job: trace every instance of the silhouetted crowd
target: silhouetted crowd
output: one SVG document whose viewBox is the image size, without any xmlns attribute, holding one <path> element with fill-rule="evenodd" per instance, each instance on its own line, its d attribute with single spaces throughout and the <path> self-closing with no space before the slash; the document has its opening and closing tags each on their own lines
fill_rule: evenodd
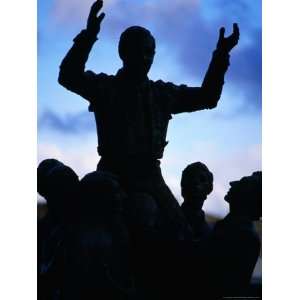
<svg viewBox="0 0 300 300">
<path fill-rule="evenodd" d="M 87 174 L 80 180 L 72 169 L 56 159 L 46 159 L 38 165 L 38 193 L 47 200 L 48 214 L 38 222 L 38 299 L 70 299 L 74 300 L 105 299 L 222 299 L 222 297 L 255 296 L 251 291 L 250 280 L 260 252 L 260 240 L 254 228 L 253 222 L 261 218 L 261 189 L 262 177 L 261 172 L 256 172 L 251 175 L 230 183 L 231 187 L 225 197 L 230 207 L 229 214 L 213 226 L 207 223 L 202 207 L 207 197 L 213 190 L 213 175 L 203 163 L 197 162 L 189 165 L 182 171 L 181 190 L 184 201 L 180 208 L 184 217 L 186 231 L 182 231 L 182 217 L 178 223 L 151 193 L 139 192 L 129 193 L 120 183 L 118 177 L 109 172 L 97 171 Z"/>
</svg>

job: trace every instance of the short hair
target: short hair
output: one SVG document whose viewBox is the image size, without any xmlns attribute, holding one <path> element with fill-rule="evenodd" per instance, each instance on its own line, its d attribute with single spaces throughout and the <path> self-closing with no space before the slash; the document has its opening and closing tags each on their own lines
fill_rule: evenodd
<svg viewBox="0 0 300 300">
<path fill-rule="evenodd" d="M 188 165 L 182 172 L 181 182 L 181 186 L 182 186 L 184 179 L 188 177 L 193 176 L 199 169 L 207 173 L 208 176 L 211 182 L 213 182 L 213 175 L 205 164 L 200 162 L 195 162 L 193 163 Z"/>
<path fill-rule="evenodd" d="M 254 172 L 251 176 L 247 176 L 242 178 L 238 181 L 234 183 L 236 183 L 233 188 L 237 185 L 238 193 L 230 196 L 225 195 L 225 201 L 229 203 L 231 212 L 236 212 L 240 213 L 242 212 L 246 214 L 254 215 L 257 217 L 261 217 L 262 203 L 262 171 L 257 171 L 259 172 Z M 245 190 L 242 188 L 245 187 Z"/>
<path fill-rule="evenodd" d="M 80 181 L 81 189 L 87 192 L 88 192 L 92 191 L 93 193 L 102 192 L 110 192 L 114 187 L 116 183 L 119 188 L 119 186 L 118 177 L 115 175 L 109 172 L 99 171 L 95 171 L 85 175 Z"/>
<path fill-rule="evenodd" d="M 137 39 L 143 39 L 151 37 L 155 49 L 155 39 L 151 33 L 150 31 L 143 27 L 139 26 L 132 26 L 128 28 L 121 34 L 118 49 L 121 59 L 123 59 L 125 51 L 125 49 L 129 49 L 127 47 L 135 44 Z"/>
<path fill-rule="evenodd" d="M 39 194 L 47 199 L 50 194 L 57 192 L 57 195 L 63 191 L 57 186 L 63 186 L 68 187 L 67 184 L 74 182 L 78 182 L 78 177 L 76 173 L 69 167 L 65 165 L 61 162 L 55 159 L 44 159 L 39 165 L 37 169 L 37 190 Z M 66 183 L 66 185 L 63 184 Z"/>
<path fill-rule="evenodd" d="M 251 195 L 249 195 L 249 191 L 248 190 L 248 194 L 244 196 L 249 196 L 253 197 L 257 199 L 261 199 L 262 197 L 262 172 L 260 171 L 256 171 L 249 176 L 243 177 L 238 181 L 237 180 L 237 184 L 247 181 L 251 187 Z M 236 199 L 232 199 L 230 198 L 224 200 L 231 204 L 236 204 L 234 203 Z"/>
<path fill-rule="evenodd" d="M 118 177 L 113 174 L 109 172 L 99 171 L 96 171 L 89 173 L 82 178 L 79 184 L 81 197 L 79 206 L 87 213 L 96 210 L 94 213 L 99 212 L 104 214 L 108 212 L 111 213 L 120 211 L 122 208 L 122 203 L 119 203 L 120 199 L 114 199 L 110 198 L 114 195 L 114 192 L 121 192 L 122 190 L 118 180 Z"/>
</svg>

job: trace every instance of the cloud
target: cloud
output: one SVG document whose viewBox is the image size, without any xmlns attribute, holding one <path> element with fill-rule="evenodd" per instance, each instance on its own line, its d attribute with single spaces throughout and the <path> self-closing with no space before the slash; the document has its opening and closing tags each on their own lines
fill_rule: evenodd
<svg viewBox="0 0 300 300">
<path fill-rule="evenodd" d="M 171 3 L 167 0 L 154 1 L 150 0 L 141 1 L 105 0 L 103 9 L 106 13 L 106 17 L 103 22 L 102 31 L 103 38 L 111 39 L 116 43 L 120 34 L 125 28 L 134 24 L 139 24 L 149 28 L 157 39 L 157 43 L 168 49 L 175 59 L 174 63 L 178 64 L 182 77 L 191 79 L 191 81 L 199 80 L 199 84 L 205 73 L 218 38 L 218 31 L 221 26 L 225 25 L 227 34 L 231 34 L 233 22 L 238 22 L 241 30 L 240 44 L 232 52 L 230 69 L 226 77 L 227 84 L 242 91 L 247 104 L 260 111 L 261 104 L 261 2 L 257 0 L 252 1 L 242 0 L 237 1 L 217 0 L 212 1 L 184 0 L 176 0 Z M 77 22 L 85 23 L 90 6 L 93 1 L 72 0 L 55 0 L 52 14 L 57 22 L 74 26 Z"/>
<path fill-rule="evenodd" d="M 162 166 L 163 174 L 167 183 L 180 203 L 183 201 L 180 190 L 180 180 L 182 170 L 189 164 L 193 162 L 200 161 L 204 162 L 212 172 L 214 175 L 214 189 L 203 206 L 206 212 L 220 216 L 224 216 L 228 211 L 228 204 L 223 200 L 229 188 L 229 182 L 232 181 L 237 180 L 247 175 L 251 175 L 254 171 L 261 170 L 261 144 L 254 144 L 242 149 L 238 149 L 225 153 L 220 152 L 218 145 L 213 143 L 203 142 L 197 142 L 188 154 L 183 152 L 179 149 L 169 151 L 164 157 Z M 203 158 L 203 153 L 207 153 L 204 160 Z"/>
<path fill-rule="evenodd" d="M 228 205 L 223 199 L 227 192 L 229 188 L 229 182 L 231 181 L 238 180 L 243 177 L 250 175 L 255 171 L 261 170 L 261 144 L 254 144 L 245 149 L 241 150 L 234 151 L 225 156 L 216 159 L 212 161 L 210 167 L 215 176 L 214 190 L 204 207 L 208 211 L 222 213 L 228 212 Z"/>
<path fill-rule="evenodd" d="M 48 110 L 42 113 L 38 120 L 38 126 L 39 130 L 44 129 L 48 129 L 64 133 L 65 134 L 77 134 L 82 133 L 91 132 L 96 130 L 95 125 L 93 114 L 92 114 L 87 111 L 76 113 L 71 114 L 69 113 L 62 116 L 57 114 L 52 111 Z"/>
<path fill-rule="evenodd" d="M 50 16 L 52 20 L 52 25 L 59 26 L 63 24 L 68 27 L 66 28 L 71 28 L 78 23 L 85 26 L 91 5 L 96 1 L 93 0 L 53 0 L 52 8 L 50 12 Z M 104 0 L 104 11 L 112 9 L 113 10 L 117 3 L 123 1 L 115 0 Z"/>
<path fill-rule="evenodd" d="M 253 25 L 254 16 L 250 14 L 251 10 L 247 10 L 248 14 L 242 13 L 245 5 L 248 7 L 249 3 L 246 5 L 244 1 L 234 1 L 229 5 L 222 5 L 221 1 L 214 1 L 215 5 L 215 9 L 222 7 L 222 9 L 216 18 L 208 21 L 196 10 L 190 10 L 185 16 L 181 10 L 176 13 L 189 18 L 187 19 L 178 21 L 178 19 L 167 15 L 162 15 L 160 20 L 157 20 L 159 24 L 157 34 L 159 39 L 168 44 L 169 50 L 177 53 L 177 60 L 181 68 L 183 74 L 190 77 L 193 81 L 198 79 L 200 81 L 203 77 L 210 61 L 212 52 L 214 49 L 218 39 L 218 30 L 221 26 L 225 26 L 227 36 L 232 32 L 232 22 L 238 22 L 241 31 L 240 44 L 231 52 L 231 65 L 225 79 L 226 84 L 238 90 L 243 91 L 244 97 L 248 104 L 260 110 L 261 98 L 261 31 L 260 22 Z M 261 8 L 257 5 L 258 10 Z"/>
<path fill-rule="evenodd" d="M 239 149 L 228 153 L 220 153 L 218 145 L 206 142 L 202 142 L 194 145 L 187 155 L 182 149 L 174 148 L 165 155 L 162 161 L 162 172 L 166 182 L 180 203 L 183 201 L 180 190 L 180 180 L 182 170 L 189 164 L 196 161 L 203 161 L 214 174 L 214 190 L 205 203 L 204 207 L 206 212 L 212 214 L 219 216 L 224 216 L 228 211 L 228 205 L 223 199 L 229 187 L 229 182 L 240 178 L 253 172 L 261 169 L 261 144 L 254 144 L 243 149 Z M 80 149 L 76 148 L 67 148 L 56 144 L 48 143 L 40 143 L 38 147 L 38 162 L 48 158 L 54 158 L 59 160 L 74 169 L 80 178 L 86 174 L 96 169 L 99 157 L 94 147 L 90 145 L 84 145 Z M 207 155 L 202 159 L 204 151 Z"/>
<path fill-rule="evenodd" d="M 88 145 L 81 145 L 80 149 L 76 148 L 69 148 L 63 147 L 58 144 L 48 143 L 39 143 L 38 148 L 38 163 L 45 159 L 53 158 L 58 160 L 71 167 L 77 174 L 81 179 L 84 175 L 88 173 L 96 170 L 96 167 L 99 160 L 99 157 L 95 148 Z"/>
<path fill-rule="evenodd" d="M 164 53 L 153 67 L 163 75 L 164 60 L 174 64 L 174 73 L 179 73 L 178 80 L 201 83 L 218 38 L 218 30 L 223 24 L 226 28 L 226 34 L 230 34 L 233 22 L 238 22 L 241 30 L 241 38 L 238 47 L 232 51 L 231 60 L 231 65 L 227 74 L 223 97 L 217 110 L 208 113 L 221 117 L 225 120 L 231 120 L 242 112 L 259 114 L 261 101 L 261 47 L 260 0 L 238 0 L 234 1 L 222 0 L 162 0 L 104 0 L 104 10 L 106 14 L 101 31 L 101 36 L 98 43 L 114 44 L 117 50 L 117 44 L 120 33 L 127 27 L 136 24 L 149 28 L 157 39 L 157 43 Z M 260 145 L 254 145 L 244 149 L 238 148 L 228 153 L 221 152 L 217 141 L 212 141 L 216 143 L 197 143 L 188 149 L 183 145 L 171 151 L 167 150 L 162 165 L 163 173 L 167 182 L 180 200 L 180 193 L 179 182 L 182 170 L 187 164 L 201 159 L 205 153 L 205 162 L 214 173 L 216 178 L 214 191 L 206 203 L 207 210 L 223 215 L 228 208 L 223 200 L 230 180 L 237 179 L 259 168 L 261 164 Z M 84 28 L 90 6 L 94 0 L 85 1 L 81 0 L 54 0 L 48 24 L 52 29 L 45 32 L 45 27 L 39 30 L 39 45 L 45 40 L 48 44 L 45 48 L 49 51 L 49 39 L 43 39 L 44 35 L 51 33 L 69 42 L 80 29 Z M 51 130 L 65 134 L 82 137 L 79 133 L 95 132 L 95 124 L 92 114 L 86 111 L 72 114 L 60 114 L 47 110 L 39 116 L 39 129 Z M 75 169 L 79 174 L 83 174 L 95 168 L 98 160 L 95 148 L 86 147 L 80 150 L 69 150 L 64 147 L 47 143 L 42 143 L 39 148 L 39 160 L 52 157 L 60 159 Z M 223 110 L 223 103 L 226 110 L 225 99 L 227 104 L 232 100 L 243 104 L 235 112 Z M 219 134 L 224 134 L 223 127 Z M 97 52 L 93 53 L 96 58 Z"/>
</svg>

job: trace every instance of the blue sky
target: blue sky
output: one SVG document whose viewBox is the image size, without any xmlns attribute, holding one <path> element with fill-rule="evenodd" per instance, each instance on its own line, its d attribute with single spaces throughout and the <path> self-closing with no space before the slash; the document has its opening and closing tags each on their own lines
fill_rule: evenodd
<svg viewBox="0 0 300 300">
<path fill-rule="evenodd" d="M 93 49 L 86 67 L 97 72 L 113 74 L 122 66 L 117 51 L 118 40 L 122 31 L 132 25 L 140 25 L 148 28 L 156 38 L 157 47 L 155 60 L 149 75 L 152 80 L 161 79 L 179 84 L 183 83 L 193 86 L 200 85 L 217 41 L 219 28 L 225 26 L 227 35 L 232 32 L 232 23 L 237 22 L 240 28 L 240 43 L 231 53 L 231 64 L 226 75 L 222 96 L 217 109 L 176 115 L 169 124 L 168 143 L 162 163 L 164 177 L 180 203 L 181 201 L 179 184 L 182 171 L 186 165 L 195 161 L 203 161 L 215 175 L 214 190 L 205 203 L 205 211 L 223 216 L 228 209 L 223 199 L 230 182 L 261 168 L 261 1 L 237 0 L 233 1 L 217 0 L 143 0 L 105 0 L 103 10 L 106 14 L 98 40 Z M 61 160 L 69 165 L 81 176 L 95 169 L 98 159 L 96 148 L 96 134 L 93 115 L 87 111 L 88 106 L 84 99 L 66 90 L 57 83 L 58 69 L 60 62 L 72 44 L 72 40 L 79 31 L 85 27 L 89 8 L 93 1 L 73 0 L 38 0 L 38 160 L 53 157 Z"/>
</svg>

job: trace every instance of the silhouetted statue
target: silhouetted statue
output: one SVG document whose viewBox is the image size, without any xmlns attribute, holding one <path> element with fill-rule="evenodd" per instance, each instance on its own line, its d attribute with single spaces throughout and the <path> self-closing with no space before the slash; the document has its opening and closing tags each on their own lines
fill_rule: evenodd
<svg viewBox="0 0 300 300">
<path fill-rule="evenodd" d="M 132 260 L 134 271 L 137 290 L 139 299 L 147 300 L 148 299 L 177 299 L 175 296 L 178 289 L 176 286 L 180 285 L 182 274 L 181 262 L 185 259 L 181 256 L 181 243 L 186 243 L 177 236 L 178 231 L 174 229 L 174 224 L 169 224 L 169 220 L 165 218 L 154 198 L 146 193 L 135 193 L 126 201 L 127 209 L 126 213 L 132 252 Z"/>
<path fill-rule="evenodd" d="M 177 237 L 176 224 L 169 224 L 170 219 L 166 218 L 156 199 L 147 193 L 140 192 L 132 193 L 130 199 L 123 191 L 116 176 L 108 172 L 98 171 L 88 174 L 79 182 L 78 177 L 72 169 L 52 158 L 42 162 L 38 168 L 38 192 L 46 198 L 49 207 L 47 216 L 38 225 L 38 299 L 55 299 L 78 300 L 99 298 L 108 299 L 190 299 L 222 299 L 222 297 L 253 296 L 247 289 L 260 251 L 260 241 L 253 227 L 253 222 L 261 217 L 261 172 L 256 172 L 249 176 L 230 183 L 231 187 L 224 199 L 230 204 L 230 213 L 209 232 L 205 230 L 202 207 L 204 201 L 213 188 L 213 175 L 204 164 L 197 162 L 186 167 L 182 175 L 181 186 L 184 199 L 183 209 L 195 232 L 193 240 L 185 241 Z"/>
<path fill-rule="evenodd" d="M 262 171 L 257 171 L 250 176 L 244 177 L 238 181 L 229 182 L 231 187 L 224 199 L 229 203 L 230 209 L 230 215 L 235 215 L 246 218 L 253 221 L 259 221 L 262 215 Z"/>
<path fill-rule="evenodd" d="M 97 170 L 109 171 L 119 176 L 121 184 L 129 194 L 136 192 L 150 193 L 156 200 L 167 218 L 182 231 L 182 238 L 190 231 L 178 203 L 163 179 L 160 168 L 160 160 L 163 156 L 164 149 L 167 144 L 166 138 L 168 123 L 174 114 L 215 108 L 221 95 L 224 79 L 224 75 L 229 65 L 229 51 L 238 44 L 239 32 L 237 24 L 233 24 L 233 33 L 228 37 L 224 37 L 225 28 L 221 28 L 218 42 L 201 87 L 189 87 L 185 85 L 178 85 L 160 80 L 154 82 L 147 77 L 155 55 L 155 39 L 147 29 L 137 26 L 130 27 L 122 33 L 119 43 L 119 54 L 124 66 L 115 75 L 97 74 L 91 71 L 85 71 L 85 65 L 93 45 L 97 39 L 104 13 L 97 16 L 103 5 L 103 1 L 95 1 L 91 8 L 86 27 L 74 40 L 74 44 L 61 63 L 58 81 L 67 89 L 80 95 L 90 103 L 90 111 L 94 112 L 96 121 L 98 138 L 98 152 L 101 157 Z"/>
<path fill-rule="evenodd" d="M 212 230 L 205 219 L 205 213 L 202 208 L 205 201 L 208 195 L 212 192 L 213 188 L 213 174 L 209 170 L 206 165 L 200 162 L 196 162 L 189 165 L 183 170 L 181 180 L 181 193 L 184 200 L 181 207 L 189 223 L 192 227 L 194 234 L 194 239 L 199 239 L 206 238 Z"/>
<path fill-rule="evenodd" d="M 131 195 L 130 199 L 127 202 L 126 216 L 127 222 L 133 242 L 136 241 L 146 240 L 149 241 L 157 240 L 161 234 L 161 216 L 158 205 L 155 200 L 151 195 L 144 193 L 136 193 Z"/>
<path fill-rule="evenodd" d="M 159 241 L 161 238 L 161 233 L 159 224 L 161 217 L 158 205 L 153 197 L 146 193 L 133 193 L 126 203 L 126 217 L 130 236 L 131 248 L 132 264 L 135 276 L 136 287 L 138 292 L 138 299 L 156 299 L 159 292 L 157 285 L 158 280 L 157 271 L 160 266 L 160 257 L 158 254 Z"/>
<path fill-rule="evenodd" d="M 46 216 L 38 222 L 38 300 L 52 299 L 60 299 L 63 282 L 64 246 L 66 235 L 66 228 L 72 219 L 70 207 L 74 200 L 77 192 L 79 181 L 77 174 L 69 167 L 57 160 L 53 159 L 46 159 L 39 164 L 37 171 L 37 187 L 38 193 L 46 199 L 48 211 Z"/>
<path fill-rule="evenodd" d="M 97 171 L 85 175 L 81 180 L 79 186 L 79 204 L 80 214 L 74 229 L 70 234 L 67 245 L 66 281 L 63 299 L 71 300 L 100 299 L 132 299 L 135 293 L 133 277 L 131 270 L 131 264 L 129 254 L 129 240 L 127 228 L 123 221 L 123 203 L 125 195 L 120 186 L 117 179 L 113 174 Z"/>
<path fill-rule="evenodd" d="M 224 199 L 230 204 L 230 213 L 221 221 L 216 224 L 213 235 L 213 241 L 210 250 L 210 258 L 208 267 L 210 271 L 210 281 L 212 285 L 212 291 L 219 292 L 219 297 L 224 296 L 230 297 L 247 296 L 247 292 L 253 271 L 259 255 L 260 249 L 260 240 L 255 230 L 253 222 L 260 219 L 261 215 L 262 187 L 262 172 L 254 172 L 251 176 L 243 177 L 240 181 L 235 181 L 230 183 L 231 187 Z"/>
</svg>

